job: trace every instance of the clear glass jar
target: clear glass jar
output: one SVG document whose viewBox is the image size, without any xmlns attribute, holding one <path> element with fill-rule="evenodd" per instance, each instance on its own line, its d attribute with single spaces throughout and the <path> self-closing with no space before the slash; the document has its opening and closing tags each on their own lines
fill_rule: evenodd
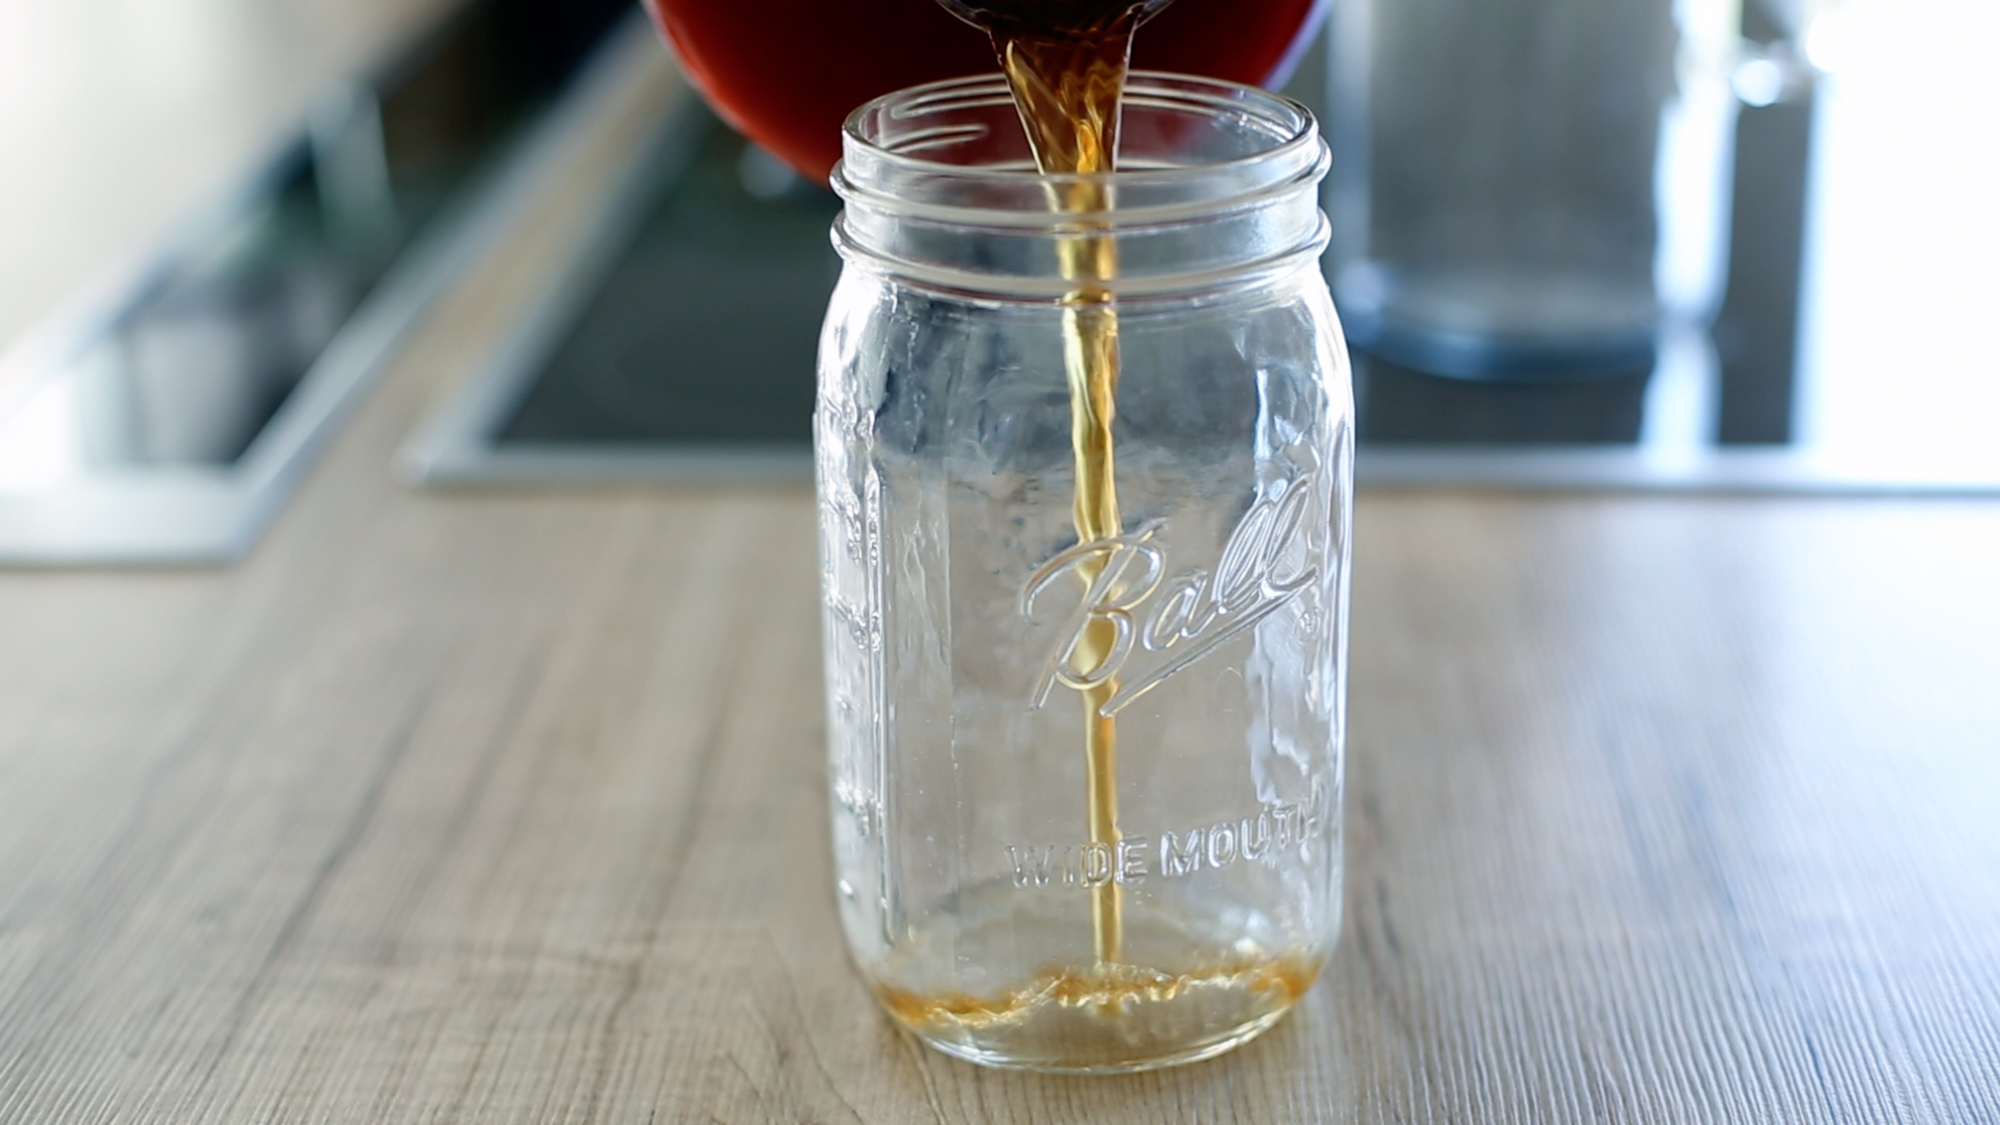
<svg viewBox="0 0 2000 1125">
<path fill-rule="evenodd" d="M 1328 234 L 1315 194 L 1329 157 L 1308 111 L 1281 96 L 1213 81 L 1141 72 L 1127 90 L 1120 172 L 1087 185 L 1116 204 L 1088 215 L 1054 209 L 1083 178 L 1033 175 L 1013 108 L 997 75 L 908 89 L 865 106 L 850 119 L 835 185 L 847 203 L 834 234 L 846 262 L 822 335 L 816 424 L 834 847 L 839 907 L 854 960 L 891 1016 L 945 1052 L 986 1064 L 1066 1071 L 1130 1070 L 1210 1057 L 1267 1029 L 1309 988 L 1339 932 L 1346 618 L 1353 416 L 1345 347 L 1318 261 Z M 1070 381 L 1073 282 L 1062 276 L 1080 238 L 1116 251 L 1116 278 L 1105 282 L 1122 359 L 1111 432 L 1121 534 L 1079 542 Z"/>
</svg>

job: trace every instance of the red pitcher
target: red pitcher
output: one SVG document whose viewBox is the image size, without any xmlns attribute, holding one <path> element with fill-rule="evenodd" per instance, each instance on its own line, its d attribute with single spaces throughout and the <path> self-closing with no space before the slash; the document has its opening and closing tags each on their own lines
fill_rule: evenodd
<svg viewBox="0 0 2000 1125">
<path fill-rule="evenodd" d="M 991 45 L 980 32 L 952 16 L 934 0 L 782 0 L 776 4 L 740 0 L 644 0 L 691 80 L 726 120 L 809 176 L 823 182 L 841 153 L 841 124 L 850 111 L 878 95 L 929 81 L 997 70 Z M 1178 0 L 1146 25 L 1135 45 L 1133 66 L 1267 85 L 1282 81 L 1318 26 L 1328 0 Z"/>
</svg>

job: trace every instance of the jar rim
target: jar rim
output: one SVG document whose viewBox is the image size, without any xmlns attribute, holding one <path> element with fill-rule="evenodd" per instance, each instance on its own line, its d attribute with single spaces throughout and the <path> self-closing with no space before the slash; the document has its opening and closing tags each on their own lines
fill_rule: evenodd
<svg viewBox="0 0 2000 1125">
<path fill-rule="evenodd" d="M 1044 173 L 1031 167 L 975 166 L 928 159 L 880 144 L 867 130 L 867 124 L 885 113 L 898 118 L 985 106 L 1013 104 L 1004 76 L 996 72 L 934 81 L 880 95 L 852 111 L 843 123 L 843 144 L 861 149 L 871 158 L 907 171 L 928 175 L 961 176 L 995 182 L 1054 184 L 1105 183 L 1130 184 L 1177 179 L 1196 172 L 1227 171 L 1279 158 L 1312 146 L 1318 137 L 1318 125 L 1309 109 L 1288 96 L 1254 86 L 1190 74 L 1135 69 L 1128 72 L 1124 101 L 1127 106 L 1170 97 L 1185 101 L 1202 100 L 1242 112 L 1248 108 L 1273 124 L 1283 121 L 1284 138 L 1270 148 L 1214 161 L 1163 168 L 1142 168 L 1095 173 Z M 959 139 L 952 131 L 937 133 L 937 140 Z M 836 165 L 834 180 L 839 183 L 845 158 Z"/>
<path fill-rule="evenodd" d="M 1256 87 L 1211 78 L 1139 69 L 1129 73 L 1123 108 L 1164 110 L 1191 118 L 1227 118 L 1236 126 L 1232 135 L 1270 138 L 1270 143 L 1233 156 L 1097 173 L 1043 173 L 1029 165 L 963 164 L 928 158 L 910 150 L 932 150 L 987 135 L 985 125 L 910 129 L 894 147 L 880 142 L 881 124 L 1005 106 L 1009 120 L 1018 121 L 1004 77 L 997 73 L 942 80 L 898 90 L 871 100 L 850 114 L 844 126 L 844 156 L 832 171 L 831 186 L 845 201 L 896 213 L 970 225 L 1013 227 L 1084 223 L 1122 228 L 1173 222 L 1256 204 L 1257 200 L 1320 181 L 1331 159 L 1311 111 L 1293 99 Z M 1109 189 L 1100 196 L 1113 204 L 1101 210 L 1053 212 L 1046 207 L 995 207 L 996 199 L 1044 198 L 1051 187 L 1095 183 Z"/>
<path fill-rule="evenodd" d="M 1222 80 L 1137 70 L 1128 77 L 1120 142 L 1128 166 L 1109 173 L 1045 174 L 1034 168 L 1006 81 L 999 73 L 938 81 L 893 92 L 857 108 L 845 124 L 844 157 L 834 170 L 831 184 L 847 205 L 834 228 L 835 244 L 849 261 L 866 260 L 895 275 L 950 289 L 1045 297 L 1063 295 L 1075 286 L 1061 275 L 1054 246 L 1079 238 L 1110 239 L 1120 262 L 1116 275 L 1099 280 L 1121 296 L 1184 291 L 1287 269 L 1323 250 L 1327 234 L 1316 191 L 1330 164 L 1330 152 L 1309 109 L 1282 95 Z M 1095 210 L 1064 207 L 1066 185 L 1100 184 Z"/>
</svg>

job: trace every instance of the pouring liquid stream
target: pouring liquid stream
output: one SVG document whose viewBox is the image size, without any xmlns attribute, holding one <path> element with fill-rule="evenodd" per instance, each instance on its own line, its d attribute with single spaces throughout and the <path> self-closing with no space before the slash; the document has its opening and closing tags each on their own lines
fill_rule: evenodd
<svg viewBox="0 0 2000 1125">
<path fill-rule="evenodd" d="M 956 0 L 946 5 L 991 35 L 1039 171 L 1052 176 L 1107 174 L 1115 170 L 1121 101 L 1134 33 L 1167 0 Z M 1120 365 L 1118 313 L 1110 283 L 1117 274 L 1117 246 L 1101 216 L 1115 204 L 1107 181 L 1100 179 L 1054 179 L 1048 187 L 1054 209 L 1079 216 L 1057 243 L 1059 269 L 1074 286 L 1063 298 L 1062 327 L 1074 466 L 1074 524 L 1080 543 L 1120 536 L 1124 530 L 1117 496 L 1113 432 Z M 1116 720 L 1100 710 L 1119 690 L 1113 677 L 1082 691 L 1088 839 L 1115 851 L 1118 841 Z M 1101 968 L 1122 962 L 1124 922 L 1120 887 L 1114 880 L 1092 889 L 1093 953 Z M 1084 634 L 1075 654 L 1077 668 L 1098 668 L 1109 656 L 1116 636 L 1109 621 L 1097 621 Z M 1079 569 L 1086 588 L 1100 576 L 1102 562 Z"/>
</svg>

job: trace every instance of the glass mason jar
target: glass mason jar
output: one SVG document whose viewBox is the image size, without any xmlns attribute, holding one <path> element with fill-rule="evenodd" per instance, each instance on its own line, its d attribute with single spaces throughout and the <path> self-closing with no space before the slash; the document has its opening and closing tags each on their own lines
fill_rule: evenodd
<svg viewBox="0 0 2000 1125">
<path fill-rule="evenodd" d="M 835 868 L 839 909 L 855 962 L 894 1019 L 945 1052 L 985 1064 L 1077 1072 L 1139 1069 L 1212 1056 L 1270 1027 L 1310 986 L 1339 932 L 1346 618 L 1353 425 L 1346 350 L 1318 262 L 1328 234 L 1315 194 L 1329 157 L 1308 111 L 1252 87 L 1142 72 L 1129 84 L 1117 175 L 1037 176 L 999 76 L 918 86 L 874 101 L 850 117 L 835 185 L 847 204 L 834 235 L 846 263 L 822 332 L 816 429 Z M 1072 416 L 1072 383 L 1088 375 L 1078 334 L 1085 317 L 1119 362 L 1108 456 L 1085 454 L 1087 419 Z M 1115 484 L 1113 534 L 1080 536 L 1080 478 Z M 1072 273 L 1079 245 L 1115 267 L 1083 309 Z M 1089 212 L 1059 208 L 1079 188 L 1113 206 Z"/>
</svg>

